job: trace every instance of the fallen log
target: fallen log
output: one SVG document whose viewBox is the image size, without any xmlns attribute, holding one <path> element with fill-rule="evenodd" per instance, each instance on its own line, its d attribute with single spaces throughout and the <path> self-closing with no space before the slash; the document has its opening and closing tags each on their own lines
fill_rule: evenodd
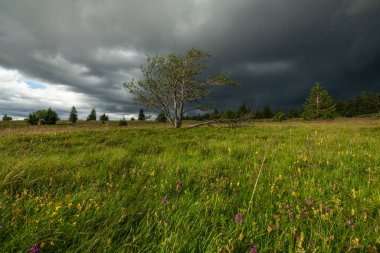
<svg viewBox="0 0 380 253">
<path fill-rule="evenodd" d="M 188 129 L 195 128 L 201 126 L 215 124 L 227 124 L 230 126 L 234 126 L 239 125 L 241 124 L 249 121 L 249 119 L 241 118 L 243 119 L 223 119 L 213 120 L 196 124 L 190 125 L 186 128 Z"/>
</svg>

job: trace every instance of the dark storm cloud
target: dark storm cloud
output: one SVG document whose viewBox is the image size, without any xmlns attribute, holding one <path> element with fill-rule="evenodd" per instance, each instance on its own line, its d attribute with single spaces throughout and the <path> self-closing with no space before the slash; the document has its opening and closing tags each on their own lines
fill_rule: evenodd
<svg viewBox="0 0 380 253">
<path fill-rule="evenodd" d="M 380 31 L 378 27 L 380 20 L 380 5 L 378 0 L 328 0 L 314 1 L 296 0 L 180 1 L 172 0 L 150 1 L 124 1 L 120 0 L 104 1 L 33 1 L 8 0 L 0 2 L 0 67 L 16 70 L 23 76 L 52 85 L 61 85 L 65 91 L 84 95 L 80 98 L 82 110 L 95 106 L 100 111 L 119 113 L 135 112 L 138 108 L 133 102 L 131 96 L 122 90 L 121 85 L 126 80 L 142 77 L 138 67 L 146 60 L 146 54 L 182 53 L 192 47 L 208 50 L 211 54 L 209 73 L 225 72 L 240 83 L 240 88 L 217 88 L 206 102 L 221 108 L 238 106 L 242 101 L 254 107 L 261 107 L 266 104 L 283 108 L 300 106 L 313 82 L 319 81 L 337 98 L 351 97 L 360 91 L 379 91 L 380 83 Z M 18 111 L 18 115 L 26 114 L 37 98 L 29 98 L 30 105 L 16 104 L 0 93 L 0 111 Z M 66 104 L 57 107 L 64 112 Z"/>
</svg>

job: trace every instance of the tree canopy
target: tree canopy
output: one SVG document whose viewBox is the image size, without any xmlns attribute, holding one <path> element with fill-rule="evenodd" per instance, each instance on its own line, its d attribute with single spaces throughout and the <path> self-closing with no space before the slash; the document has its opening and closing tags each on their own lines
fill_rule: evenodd
<svg viewBox="0 0 380 253">
<path fill-rule="evenodd" d="M 199 100 L 207 96 L 211 87 L 220 84 L 237 85 L 237 83 L 229 78 L 225 75 L 218 75 L 209 77 L 202 81 L 201 75 L 207 68 L 206 60 L 211 54 L 201 50 L 193 48 L 183 55 L 170 54 L 166 56 L 148 56 L 146 64 L 141 65 L 141 69 L 144 79 L 138 81 L 132 80 L 123 84 L 124 88 L 129 92 L 134 95 L 135 101 L 138 103 L 163 112 L 171 124 L 177 128 L 181 127 L 182 122 L 185 112 L 199 108 Z"/>
<path fill-rule="evenodd" d="M 73 123 L 73 124 L 77 122 L 78 119 L 77 112 L 76 108 L 73 106 L 72 106 L 69 116 L 69 122 Z"/>
<path fill-rule="evenodd" d="M 29 115 L 26 119 L 27 122 L 32 125 L 53 125 L 59 120 L 58 115 L 57 113 L 50 108 L 46 109 L 48 110 L 39 110 L 29 114 Z"/>
<path fill-rule="evenodd" d="M 11 121 L 12 119 L 12 117 L 7 114 L 5 114 L 2 119 L 4 121 Z"/>
<path fill-rule="evenodd" d="M 146 117 L 144 113 L 144 110 L 141 108 L 139 111 L 138 115 L 138 119 L 139 121 L 143 121 L 146 120 Z"/>
<path fill-rule="evenodd" d="M 96 110 L 94 109 L 93 108 L 87 118 L 87 121 L 96 121 Z"/>
<path fill-rule="evenodd" d="M 312 119 L 333 119 L 336 113 L 336 109 L 335 104 L 330 96 L 326 90 L 321 87 L 319 83 L 315 83 L 311 90 L 309 95 L 302 109 L 302 117 L 309 120 Z"/>
</svg>

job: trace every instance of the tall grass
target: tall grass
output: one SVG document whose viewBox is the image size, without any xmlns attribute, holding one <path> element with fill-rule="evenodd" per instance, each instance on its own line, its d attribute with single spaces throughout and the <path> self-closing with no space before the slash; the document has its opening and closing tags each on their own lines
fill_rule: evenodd
<svg viewBox="0 0 380 253">
<path fill-rule="evenodd" d="M 42 252 L 247 252 L 251 251 L 332 252 L 377 251 L 380 243 L 380 155 L 380 125 L 333 123 L 312 124 L 296 123 L 260 123 L 253 126 L 233 128 L 223 127 L 186 129 L 144 129 L 112 128 L 107 130 L 89 131 L 2 134 L 0 141 L 0 246 L 3 252 L 26 252 L 34 245 Z"/>
</svg>

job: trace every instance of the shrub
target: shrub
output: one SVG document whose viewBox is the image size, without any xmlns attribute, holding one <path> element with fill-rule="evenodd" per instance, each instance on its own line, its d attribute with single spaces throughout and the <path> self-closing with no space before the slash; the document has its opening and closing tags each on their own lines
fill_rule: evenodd
<svg viewBox="0 0 380 253">
<path fill-rule="evenodd" d="M 119 121 L 119 126 L 127 126 L 128 124 L 127 120 L 123 119 L 122 119 L 120 120 Z"/>
<path fill-rule="evenodd" d="M 59 120 L 58 115 L 58 114 L 49 107 L 47 110 L 39 110 L 29 114 L 28 118 L 26 118 L 26 120 L 29 124 L 34 125 L 54 125 Z"/>
</svg>

